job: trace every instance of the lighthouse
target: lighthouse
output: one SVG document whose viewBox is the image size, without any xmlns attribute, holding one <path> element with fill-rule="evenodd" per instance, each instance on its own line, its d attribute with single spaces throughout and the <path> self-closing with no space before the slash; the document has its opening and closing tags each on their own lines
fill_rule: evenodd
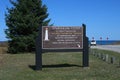
<svg viewBox="0 0 120 80">
<path fill-rule="evenodd" d="M 45 39 L 43 40 L 48 41 L 49 40 L 48 37 L 48 28 L 45 28 Z"/>
</svg>

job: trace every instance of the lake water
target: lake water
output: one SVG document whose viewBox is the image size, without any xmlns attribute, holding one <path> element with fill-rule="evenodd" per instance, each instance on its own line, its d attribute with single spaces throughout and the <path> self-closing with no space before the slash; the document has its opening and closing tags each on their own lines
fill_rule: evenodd
<svg viewBox="0 0 120 80">
<path fill-rule="evenodd" d="M 120 40 L 96 40 L 96 44 L 99 45 L 107 45 L 112 44 L 118 42 L 120 42 Z"/>
</svg>

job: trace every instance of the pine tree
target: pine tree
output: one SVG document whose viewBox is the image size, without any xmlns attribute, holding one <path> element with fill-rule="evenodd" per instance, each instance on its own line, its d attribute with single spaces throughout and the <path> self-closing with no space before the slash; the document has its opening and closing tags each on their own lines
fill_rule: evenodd
<svg viewBox="0 0 120 80">
<path fill-rule="evenodd" d="M 5 17 L 7 27 L 9 28 L 5 30 L 6 35 L 9 40 L 8 43 L 9 41 L 9 46 L 8 51 L 11 53 L 26 52 L 30 52 L 35 50 L 35 39 L 37 35 L 38 29 L 39 26 L 42 25 L 44 26 L 49 25 L 50 19 L 47 19 L 47 18 L 49 14 L 47 13 L 47 9 L 46 5 L 43 5 L 41 0 L 17 0 L 16 2 L 12 1 L 10 1 L 13 6 L 14 7 L 8 8 L 7 7 L 8 13 L 5 14 L 6 18 Z"/>
</svg>

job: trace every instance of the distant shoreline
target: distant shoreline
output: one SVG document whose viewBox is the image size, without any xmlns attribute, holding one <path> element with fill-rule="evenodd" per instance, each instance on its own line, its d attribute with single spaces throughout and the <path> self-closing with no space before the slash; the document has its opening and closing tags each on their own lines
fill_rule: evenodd
<svg viewBox="0 0 120 80">
<path fill-rule="evenodd" d="M 116 44 L 120 44 L 120 40 L 96 40 L 96 45 L 109 45 Z M 91 40 L 90 41 L 91 43 Z"/>
</svg>

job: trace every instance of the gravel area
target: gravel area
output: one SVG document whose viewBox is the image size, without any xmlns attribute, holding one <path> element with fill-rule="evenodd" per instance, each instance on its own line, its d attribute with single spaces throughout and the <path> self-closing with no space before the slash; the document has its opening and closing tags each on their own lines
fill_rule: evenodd
<svg viewBox="0 0 120 80">
<path fill-rule="evenodd" d="M 120 45 L 98 45 L 96 46 L 91 46 L 91 48 L 95 48 L 100 49 L 113 51 L 118 52 L 120 53 Z"/>
</svg>

